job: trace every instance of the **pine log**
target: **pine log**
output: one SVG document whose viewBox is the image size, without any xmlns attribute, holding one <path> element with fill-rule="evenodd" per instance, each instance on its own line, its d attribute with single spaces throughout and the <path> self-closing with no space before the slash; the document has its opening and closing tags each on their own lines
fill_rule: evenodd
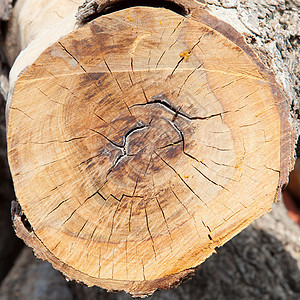
<svg viewBox="0 0 300 300">
<path fill-rule="evenodd" d="M 12 64 L 19 50 L 23 50 L 15 62 L 10 74 L 10 89 L 7 107 L 8 156 L 18 202 L 14 207 L 13 213 L 16 232 L 35 252 L 38 257 L 49 261 L 68 278 L 112 290 L 123 290 L 135 296 L 149 295 L 155 290 L 174 286 L 193 273 L 196 268 L 219 247 L 250 224 L 253 220 L 268 212 L 286 182 L 293 163 L 295 136 L 289 120 L 289 100 L 270 69 L 262 63 L 255 51 L 246 44 L 243 36 L 230 25 L 208 13 L 204 5 L 182 0 L 173 3 L 177 9 L 143 6 L 126 8 L 116 11 L 112 8 L 120 1 L 89 1 L 79 9 L 78 22 L 75 17 L 80 1 L 44 1 L 25 0 L 17 2 L 9 30 L 9 37 L 6 42 L 7 56 Z M 97 4 L 95 11 L 84 14 L 96 19 L 80 18 L 91 3 Z"/>
</svg>

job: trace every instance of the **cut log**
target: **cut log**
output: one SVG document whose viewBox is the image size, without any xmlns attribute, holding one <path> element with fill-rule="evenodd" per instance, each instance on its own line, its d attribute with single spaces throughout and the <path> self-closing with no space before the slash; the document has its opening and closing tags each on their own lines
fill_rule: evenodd
<svg viewBox="0 0 300 300">
<path fill-rule="evenodd" d="M 191 274 L 211 253 L 259 217 L 270 210 L 289 174 L 294 156 L 294 134 L 288 119 L 289 106 L 282 90 L 271 71 L 263 65 L 256 54 L 245 42 L 243 36 L 228 24 L 210 15 L 202 5 L 187 1 L 176 2 L 182 15 L 169 9 L 153 7 L 132 7 L 114 12 L 103 6 L 110 13 L 101 15 L 83 26 L 75 20 L 78 2 L 47 1 L 48 5 L 30 0 L 17 2 L 9 33 L 20 32 L 22 38 L 16 41 L 18 45 L 6 53 L 12 62 L 18 50 L 24 49 L 14 64 L 10 76 L 10 91 L 7 109 L 8 156 L 18 202 L 14 209 L 14 223 L 18 236 L 34 249 L 37 256 L 50 262 L 69 278 L 112 290 L 123 290 L 135 296 L 146 296 L 159 289 L 172 287 Z M 37 5 L 35 12 L 31 14 L 33 3 Z"/>
</svg>

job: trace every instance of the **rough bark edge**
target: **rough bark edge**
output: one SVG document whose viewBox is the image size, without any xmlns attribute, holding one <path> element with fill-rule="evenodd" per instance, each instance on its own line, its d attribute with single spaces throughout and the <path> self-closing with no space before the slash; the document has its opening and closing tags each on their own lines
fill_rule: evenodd
<svg viewBox="0 0 300 300">
<path fill-rule="evenodd" d="M 32 230 L 18 203 L 14 202 L 12 208 L 12 213 L 15 230 L 18 236 L 24 240 L 27 245 L 33 248 L 36 256 L 41 259 L 49 261 L 53 266 L 64 274 L 67 279 L 79 282 L 83 281 L 89 286 L 97 285 L 110 291 L 117 291 L 124 290 L 129 293 L 134 297 L 145 297 L 150 295 L 159 289 L 168 289 L 176 286 L 187 279 L 191 277 L 199 266 L 159 279 L 150 281 L 124 281 L 94 278 L 75 269 L 67 265 L 55 257 Z M 264 66 L 254 51 L 247 45 L 243 36 L 230 25 L 212 16 L 203 9 L 198 9 L 190 6 L 190 16 L 217 31 L 233 42 L 251 57 L 263 74 L 266 76 L 273 93 L 278 99 L 276 103 L 281 119 L 281 130 L 282 134 L 281 143 L 281 170 L 279 171 L 279 181 L 276 196 L 280 197 L 280 188 L 287 182 L 289 173 L 293 165 L 294 149 L 294 133 L 288 119 L 289 108 L 287 100 L 273 73 L 269 69 Z M 251 216 L 242 223 L 234 226 L 229 220 L 227 225 L 230 224 L 232 229 L 215 241 L 210 244 L 207 248 L 203 249 L 207 255 L 206 259 L 214 252 L 214 248 L 221 246 L 250 224 L 255 219 L 266 213 L 272 207 L 261 206 L 261 212 L 258 208 L 255 214 Z M 122 0 L 108 0 L 112 3 L 118 2 Z M 180 3 L 190 3 L 190 1 L 180 0 Z M 90 1 L 87 3 L 94 3 L 103 1 Z M 101 11 L 96 11 L 97 14 Z"/>
<path fill-rule="evenodd" d="M 290 107 L 290 122 L 293 126 L 295 130 L 295 143 L 297 143 L 300 133 L 300 104 L 299 100 L 300 92 L 300 53 L 299 49 L 300 45 L 300 20 L 299 16 L 300 10 L 300 0 L 288 0 L 284 1 L 278 0 L 258 0 L 254 1 L 246 0 L 206 0 L 207 4 L 207 10 L 216 17 L 230 24 L 235 24 L 234 28 L 244 35 L 247 42 L 259 57 L 263 63 L 274 71 L 277 82 L 280 82 L 286 95 L 287 95 Z"/>
<path fill-rule="evenodd" d="M 230 40 L 243 50 L 252 60 L 257 66 L 262 76 L 265 77 L 272 92 L 272 93 L 276 98 L 276 104 L 281 120 L 281 151 L 279 177 L 277 198 L 273 200 L 279 200 L 281 188 L 287 185 L 289 174 L 293 167 L 295 162 L 296 150 L 296 134 L 295 130 L 289 121 L 289 111 L 290 109 L 287 97 L 281 84 L 276 81 L 275 76 L 272 70 L 264 65 L 257 54 L 252 49 L 246 42 L 245 37 L 236 30 L 230 25 L 223 21 L 216 18 L 203 9 L 195 9 L 192 13 L 192 17 L 215 30 Z"/>
<path fill-rule="evenodd" d="M 76 13 L 76 18 L 79 24 L 83 24 L 97 17 L 103 13 L 107 7 L 111 6 L 116 5 L 122 2 L 128 2 L 128 7 L 133 6 L 137 6 L 140 1 L 140 5 L 143 5 L 143 3 L 149 3 L 149 6 L 163 6 L 169 3 L 174 4 L 182 8 L 182 12 L 185 17 L 194 9 L 198 7 L 205 6 L 205 1 L 203 0 L 155 0 L 148 1 L 146 0 L 139 1 L 131 0 L 87 0 L 79 7 L 77 15 Z"/>
</svg>

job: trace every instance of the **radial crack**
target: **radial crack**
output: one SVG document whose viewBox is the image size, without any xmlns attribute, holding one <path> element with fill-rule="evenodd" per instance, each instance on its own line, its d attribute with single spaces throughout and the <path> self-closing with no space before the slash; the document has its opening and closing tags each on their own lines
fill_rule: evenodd
<svg viewBox="0 0 300 300">
<path fill-rule="evenodd" d="M 176 70 L 184 59 L 184 57 L 182 57 L 178 62 L 176 65 L 173 69 L 171 73 L 167 78 L 171 78 L 175 72 Z"/>
<path fill-rule="evenodd" d="M 26 113 L 20 109 L 15 107 L 10 107 L 10 109 L 18 111 L 22 113 L 26 116 L 32 120 L 35 120 L 33 118 Z"/>
<path fill-rule="evenodd" d="M 175 33 L 180 26 L 185 20 L 186 19 L 182 19 L 177 25 L 174 29 L 170 35 L 171 36 Z"/>
<path fill-rule="evenodd" d="M 207 208 L 208 207 L 207 205 L 195 192 L 187 183 L 174 168 L 163 159 L 159 154 L 154 151 L 155 154 L 170 168 L 174 171 L 174 172 L 179 178 L 187 187 Z"/>
<path fill-rule="evenodd" d="M 206 120 L 211 118 L 220 116 L 220 117 L 227 112 L 218 113 L 207 116 L 196 116 L 192 117 L 182 112 L 178 109 L 177 109 L 171 104 L 164 99 L 165 95 L 162 93 L 152 97 L 151 98 L 155 100 L 147 101 L 149 102 L 145 103 L 135 104 L 131 106 L 130 105 L 130 109 L 136 107 L 148 105 L 156 104 L 164 106 L 166 108 L 171 111 L 175 114 L 179 115 L 184 118 L 190 120 Z"/>
<path fill-rule="evenodd" d="M 143 87 L 141 87 L 142 89 L 143 94 L 147 103 L 149 103 L 148 97 L 147 96 Z"/>
<path fill-rule="evenodd" d="M 183 142 L 182 138 L 181 140 L 171 143 L 161 147 L 158 148 L 161 149 L 165 149 L 165 148 L 173 146 L 179 144 Z"/>
<path fill-rule="evenodd" d="M 132 214 L 133 200 L 131 200 L 130 211 L 129 212 L 128 227 L 129 232 L 131 232 L 131 222 Z"/>
<path fill-rule="evenodd" d="M 177 123 L 171 122 L 169 120 L 169 122 L 175 129 L 179 134 L 181 138 L 182 144 L 182 150 L 184 154 L 194 160 L 196 160 L 199 164 L 199 160 L 190 154 L 185 151 L 185 141 L 183 132 L 180 130 L 176 124 Z"/>
<path fill-rule="evenodd" d="M 116 77 L 115 77 L 108 64 L 104 58 L 105 57 L 102 57 L 105 64 L 109 72 L 117 84 L 122 93 L 124 94 L 124 92 L 119 82 Z M 125 102 L 123 98 L 122 97 L 122 101 L 126 107 L 130 114 L 131 116 L 132 114 L 132 113 L 126 102 Z M 133 69 L 133 64 L 132 66 L 132 71 Z"/>
<path fill-rule="evenodd" d="M 202 176 L 210 182 L 217 186 L 219 186 L 228 191 L 228 189 L 222 185 L 217 183 L 218 182 L 216 182 L 212 180 L 197 168 L 198 167 L 193 166 L 193 168 L 199 172 Z"/>
<path fill-rule="evenodd" d="M 201 68 L 203 64 L 201 64 L 191 72 L 186 78 L 180 88 L 178 92 L 177 96 L 178 98 L 184 86 L 188 80 L 197 70 Z"/>
<path fill-rule="evenodd" d="M 271 170 L 280 174 L 280 170 L 274 169 L 270 167 L 267 167 L 265 164 L 264 166 L 265 168 L 269 170 Z"/>
<path fill-rule="evenodd" d="M 202 219 L 201 221 L 205 228 L 206 227 L 207 228 L 210 233 L 211 231 L 211 230 L 209 226 L 205 224 L 205 223 Z"/>
<path fill-rule="evenodd" d="M 149 161 L 146 167 L 146 169 L 144 173 L 144 177 L 145 176 L 147 172 L 149 167 L 152 160 L 152 155 L 151 153 Z"/>
<path fill-rule="evenodd" d="M 109 126 L 112 127 L 116 132 L 116 130 L 112 125 L 112 124 L 107 122 L 105 119 L 98 115 L 99 114 L 94 113 L 94 115 Z"/>
<path fill-rule="evenodd" d="M 178 201 L 185 209 L 189 216 L 193 219 L 194 225 L 195 228 L 198 235 L 200 239 L 202 238 L 200 234 L 198 229 L 196 220 L 194 216 L 192 215 L 191 214 L 185 205 L 179 198 L 176 193 L 175 193 L 171 187 L 170 188 L 171 192 L 173 193 L 175 197 Z"/>
<path fill-rule="evenodd" d="M 73 197 L 70 197 L 66 199 L 61 202 L 53 209 L 46 215 L 44 219 L 45 219 L 56 210 L 63 204 L 72 198 Z"/>
<path fill-rule="evenodd" d="M 227 149 L 223 148 L 221 148 L 214 146 L 210 145 L 206 145 L 206 144 L 203 146 L 210 148 L 215 149 L 219 151 L 232 151 L 232 149 L 231 149 L 225 148 Z"/>
<path fill-rule="evenodd" d="M 103 56 L 103 60 L 109 72 L 113 78 L 116 82 L 120 90 L 123 92 L 123 90 L 120 85 L 120 84 L 112 72 L 108 64 L 104 58 Z"/>
<path fill-rule="evenodd" d="M 215 161 L 210 158 L 208 158 L 211 162 L 219 166 L 229 167 L 232 168 L 237 168 L 235 166 L 222 163 L 217 162 Z M 206 164 L 202 163 L 208 168 L 209 168 Z"/>
<path fill-rule="evenodd" d="M 107 242 L 107 247 L 109 243 L 113 232 L 115 219 L 115 216 L 119 207 L 121 202 L 119 202 L 115 210 L 113 215 L 111 229 Z"/>
<path fill-rule="evenodd" d="M 156 261 L 156 252 L 154 246 L 154 240 L 150 230 L 149 224 L 148 213 L 147 215 L 146 205 L 144 209 L 145 211 L 145 212 L 146 225 L 150 238 L 152 242 L 152 246 L 155 258 Z"/>
<path fill-rule="evenodd" d="M 123 146 L 117 143 L 116 143 L 104 135 L 98 131 L 90 128 L 89 130 L 93 131 L 95 133 L 100 135 L 116 147 L 120 149 L 124 148 L 123 147 Z"/>
<path fill-rule="evenodd" d="M 129 79 L 132 86 L 134 86 L 134 84 L 131 76 L 129 72 L 128 73 Z"/>
<path fill-rule="evenodd" d="M 142 266 L 143 277 L 144 281 L 146 281 L 145 272 L 145 268 L 143 260 L 143 258 L 141 258 Z"/>
<path fill-rule="evenodd" d="M 85 222 L 77 234 L 76 237 L 79 237 L 80 234 L 83 230 L 85 226 L 89 220 L 86 220 Z"/>
<path fill-rule="evenodd" d="M 80 64 L 79 60 L 77 60 L 75 56 L 71 54 L 61 42 L 58 42 L 58 43 L 67 54 L 73 58 L 84 72 L 90 77 L 88 73 L 84 67 Z"/>
<path fill-rule="evenodd" d="M 165 214 L 161 206 L 157 197 L 156 196 L 155 194 L 155 198 L 158 205 L 162 214 L 165 224 L 166 224 L 168 233 L 170 237 L 172 244 L 173 242 L 173 240 L 169 225 L 168 224 Z M 170 244 L 171 253 L 172 251 L 173 253 L 173 250 Z"/>
<path fill-rule="evenodd" d="M 163 52 L 158 60 L 156 64 L 156 68 L 157 68 L 161 60 L 166 52 L 166 50 L 164 51 Z"/>
</svg>

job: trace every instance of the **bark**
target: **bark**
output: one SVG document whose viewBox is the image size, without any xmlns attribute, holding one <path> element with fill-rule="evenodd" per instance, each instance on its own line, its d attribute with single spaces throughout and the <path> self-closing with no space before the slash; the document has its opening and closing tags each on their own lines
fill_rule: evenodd
<svg viewBox="0 0 300 300">
<path fill-rule="evenodd" d="M 292 1 L 284 4 L 274 3 L 262 3 L 262 1 L 256 1 L 251 4 L 237 1 L 224 1 L 224 3 L 217 1 L 208 1 L 205 9 L 217 17 L 226 21 L 246 37 L 248 41 L 259 55 L 266 65 L 274 70 L 277 80 L 281 81 L 289 103 L 290 109 L 290 121 L 295 126 L 296 138 L 299 136 L 298 127 L 298 122 L 299 104 L 296 96 L 299 91 L 299 70 L 296 69 L 299 58 L 299 53 L 298 49 L 299 43 L 299 27 L 296 22 L 299 22 L 297 4 Z M 281 133 L 284 135 L 278 139 L 281 141 L 281 151 L 280 166 L 268 168 L 280 174 L 280 179 L 277 185 L 277 191 L 285 182 L 292 163 L 293 147 L 290 141 L 291 132 L 288 128 L 286 113 L 284 106 L 280 104 L 285 102 L 284 98 L 281 94 L 280 89 L 275 82 L 272 75 L 263 67 L 260 64 L 249 47 L 240 40 L 239 35 L 228 27 L 219 21 L 219 26 L 214 27 L 217 30 L 221 30 L 222 34 L 228 38 L 235 41 L 241 49 L 243 49 L 259 66 L 259 72 L 265 72 L 264 75 L 272 85 L 277 87 L 274 93 L 279 100 L 275 100 L 281 120 Z M 38 223 L 33 223 L 33 227 L 30 225 L 35 217 L 27 219 L 22 209 L 17 206 L 14 212 L 14 219 L 16 228 L 19 235 L 26 240 L 27 243 L 35 248 L 36 254 L 43 259 L 47 258 L 59 269 L 70 277 L 79 280 L 83 280 L 90 285 L 97 283 L 109 289 L 115 288 L 120 289 L 124 288 L 117 285 L 104 284 L 104 281 L 99 282 L 93 281 L 85 277 L 79 277 L 72 271 L 67 270 L 60 260 L 48 254 L 47 249 L 43 249 L 43 245 L 38 240 L 34 230 Z M 18 59 L 11 74 L 11 85 L 9 101 L 12 100 L 13 91 L 15 82 L 18 78 L 20 71 L 33 62 L 36 56 L 40 53 L 60 36 L 69 31 L 64 28 L 51 37 L 50 41 L 43 40 L 42 46 L 37 46 L 37 42 L 30 43 L 31 37 L 23 39 L 23 43 L 19 44 L 15 53 L 27 46 L 27 48 L 22 55 L 22 59 Z M 82 64 L 82 59 L 78 60 L 76 47 L 73 49 L 75 41 L 64 39 L 60 40 L 58 48 L 53 47 L 48 49 L 52 53 L 60 54 L 55 56 L 60 58 L 68 56 L 72 63 L 69 62 L 70 67 L 74 68 L 74 62 L 80 72 L 88 74 L 94 74 L 92 69 L 87 69 L 85 63 Z M 262 211 L 267 211 L 267 206 L 263 206 L 261 212 L 253 214 L 251 217 L 247 216 L 245 224 L 242 218 L 237 221 L 242 224 L 236 229 L 231 230 L 225 238 L 219 238 L 218 234 L 211 232 L 211 225 L 208 226 L 202 221 L 205 228 L 209 230 L 208 236 L 208 244 L 210 245 L 205 257 L 212 251 L 214 247 L 218 247 L 248 224 L 255 218 L 262 214 Z M 107 7 L 103 7 L 100 1 L 87 1 L 81 8 L 77 16 L 78 20 L 77 27 L 82 26 L 79 23 L 107 13 Z M 135 295 L 141 295 L 150 294 L 156 288 L 164 288 L 175 285 L 185 276 L 190 273 L 195 266 L 195 262 L 187 271 L 172 279 L 167 278 L 163 284 L 158 283 L 146 290 L 131 289 L 125 288 Z M 272 289 L 266 288 L 268 295 L 272 293 L 279 295 L 298 293 L 290 287 L 291 278 L 285 279 L 280 284 L 279 288 L 275 290 L 271 282 Z M 254 231 L 247 235 L 248 230 L 244 236 L 247 243 L 251 243 L 251 239 L 267 240 L 267 244 L 273 244 L 272 238 L 253 227 Z M 261 293 L 265 287 L 260 285 L 260 280 L 254 284 L 257 291 L 253 292 L 253 286 L 251 286 L 251 291 L 248 292 L 247 288 L 242 296 L 249 299 L 255 295 L 250 293 Z M 22 106 L 16 108 L 13 104 L 12 109 L 19 113 L 10 113 L 10 119 L 17 115 L 14 120 L 18 120 L 18 115 L 20 112 L 27 116 L 32 119 L 31 110 L 23 110 Z M 125 134 L 124 150 L 128 142 L 126 138 L 130 136 L 133 131 L 136 134 L 135 130 L 142 130 L 149 127 L 152 120 L 148 122 L 144 122 L 147 126 L 129 129 L 131 130 Z M 98 191 L 85 199 L 89 199 L 95 195 L 99 198 L 97 201 L 107 201 L 109 194 L 105 195 L 106 191 Z M 169 109 L 173 109 L 165 98 L 153 99 L 151 97 L 150 102 L 165 106 Z M 238 247 L 232 246 L 227 246 L 230 250 L 231 255 L 237 247 L 239 250 L 234 254 L 242 256 L 241 262 L 246 258 L 241 252 L 242 245 L 238 244 Z M 242 275 L 242 263 L 237 263 L 237 270 L 247 286 L 252 285 L 247 278 Z M 210 20 L 204 12 L 200 14 L 195 13 L 195 16 L 199 16 L 202 21 L 207 22 L 211 27 L 214 22 L 206 20 Z M 191 51 L 180 52 L 181 61 L 189 62 Z M 120 88 L 122 90 L 115 74 L 104 60 L 106 66 L 111 73 L 112 77 L 114 77 Z M 149 220 L 147 216 L 147 212 L 145 207 L 146 220 L 148 231 L 152 240 L 151 229 L 149 227 Z M 174 111 L 175 114 L 173 120 L 182 114 L 186 114 L 175 108 Z M 79 231 L 77 231 L 77 238 L 89 220 L 82 223 Z M 7 55 L 11 57 L 9 61 L 13 62 L 15 55 L 13 52 L 8 51 Z M 188 10 L 193 11 L 195 5 L 187 1 L 189 4 Z M 33 76 L 34 72 L 31 74 L 32 67 L 30 70 L 25 72 L 25 76 Z M 132 196 L 135 192 L 138 184 L 138 179 L 136 179 Z M 90 27 L 91 30 L 100 24 L 94 22 Z M 73 136 L 66 140 L 81 139 L 81 137 Z M 18 175 L 19 164 L 12 173 Z M 238 292 L 233 288 L 229 290 L 231 295 Z M 215 293 L 223 292 L 225 296 L 226 291 L 215 289 Z M 10 153 L 16 154 L 15 148 L 11 147 Z M 68 198 L 54 208 L 54 210 L 68 200 Z M 297 270 L 292 269 L 292 273 L 297 277 Z M 49 97 L 48 92 L 42 91 L 45 97 Z M 274 261 L 268 261 L 267 264 L 271 264 L 273 269 Z M 41 55 L 38 65 L 45 58 Z M 112 225 L 115 221 L 115 213 L 112 217 Z M 108 239 L 109 242 L 113 232 L 112 229 Z M 132 73 L 134 73 L 133 67 L 133 61 L 131 61 Z M 144 96 L 148 102 L 147 95 L 144 90 Z M 289 260 L 285 254 L 283 260 Z M 27 143 L 22 135 L 22 142 Z M 237 164 L 236 169 L 240 169 L 240 164 Z M 21 206 L 27 207 L 26 201 Z M 235 269 L 233 275 L 238 277 Z M 275 160 L 271 159 L 272 163 L 276 165 Z M 274 34 L 274 28 L 276 28 L 277 35 Z M 205 271 L 205 263 L 201 269 Z M 269 275 L 268 270 L 263 276 Z M 122 200 L 123 196 L 128 194 L 124 192 L 122 198 L 118 198 Z M 269 198 L 274 201 L 274 195 Z M 42 236 L 41 230 L 37 235 Z M 275 276 L 274 281 L 280 280 Z M 237 285 L 241 285 L 240 281 L 237 281 Z M 11 41 L 6 44 L 11 46 Z M 221 105 L 226 106 L 226 101 Z M 15 90 L 15 96 L 19 91 Z M 39 144 L 43 144 L 43 141 L 39 141 Z M 117 204 L 116 212 L 120 204 Z M 69 89 L 63 86 L 61 87 L 68 90 Z M 10 101 L 8 107 L 9 109 L 11 105 Z M 180 0 L 177 4 L 183 3 Z M 33 55 L 29 54 L 34 50 Z M 229 245 L 234 244 L 233 240 Z M 184 150 L 184 141 L 182 140 L 183 146 Z M 253 206 L 253 210 L 258 208 Z M 286 270 L 282 271 L 285 275 Z M 9 131 L 9 137 L 10 135 L 12 131 Z M 49 170 L 49 168 L 47 172 L 54 172 Z M 74 245 L 75 241 L 70 244 Z M 202 245 L 203 249 L 207 248 Z M 146 274 L 143 273 L 144 279 Z M 182 91 L 179 90 L 178 95 Z M 55 189 L 60 185 L 56 185 Z M 86 36 L 86 33 L 81 35 Z M 176 66 L 173 72 L 178 67 Z M 11 163 L 14 161 L 11 158 Z M 217 185 L 214 180 L 214 185 Z M 52 213 L 53 210 L 47 213 Z M 233 264 L 229 263 L 230 267 Z M 285 8 L 284 12 L 281 10 Z M 146 35 L 141 38 L 144 39 Z M 143 105 L 150 105 L 147 103 Z M 183 136 L 184 132 L 180 134 Z M 190 178 L 188 176 L 183 178 Z M 24 197 L 17 197 L 21 199 Z M 60 50 L 64 55 L 59 52 Z M 187 79 L 192 75 L 190 74 Z M 59 245 L 57 244 L 54 249 Z M 108 141 L 108 138 L 104 136 Z M 23 179 L 21 181 L 26 182 Z M 37 187 L 33 189 L 37 190 Z M 212 294 L 211 288 L 209 288 Z M 27 140 L 31 143 L 32 141 Z M 254 268 L 256 273 L 256 268 Z M 54 98 L 51 101 L 53 102 Z"/>
<path fill-rule="evenodd" d="M 281 82 L 288 97 L 290 105 L 291 120 L 296 131 L 296 141 L 299 136 L 299 119 L 300 63 L 300 53 L 299 49 L 300 41 L 300 2 L 296 0 L 287 1 L 267 0 L 243 1 L 229 0 L 215 0 L 213 1 L 206 1 L 210 10 L 213 14 L 230 23 L 235 24 L 235 28 L 244 34 L 249 44 L 257 50 L 263 62 L 273 70 L 278 81 Z"/>
</svg>

